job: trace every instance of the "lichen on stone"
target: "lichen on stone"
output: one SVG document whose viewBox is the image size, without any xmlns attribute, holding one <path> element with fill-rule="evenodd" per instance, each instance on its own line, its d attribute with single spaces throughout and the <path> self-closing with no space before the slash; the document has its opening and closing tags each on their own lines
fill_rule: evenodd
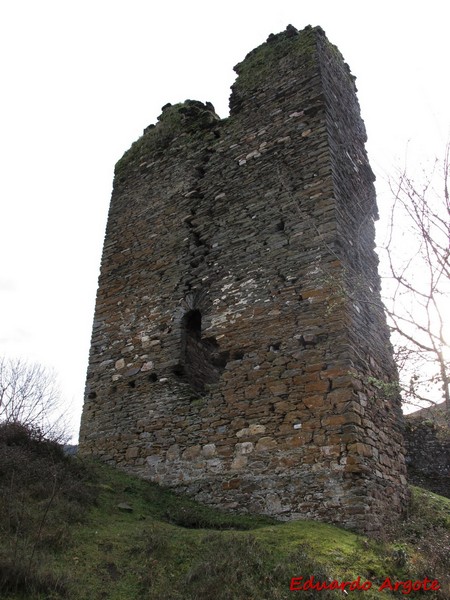
<svg viewBox="0 0 450 600">
<path fill-rule="evenodd" d="M 239 96 L 248 95 L 250 90 L 254 90 L 261 85 L 265 85 L 272 80 L 276 82 L 280 63 L 285 57 L 288 61 L 294 56 L 296 60 L 300 54 L 305 65 L 315 65 L 314 57 L 316 52 L 316 36 L 317 32 L 324 33 L 320 27 L 313 28 L 308 26 L 300 34 L 292 25 L 288 25 L 285 31 L 278 34 L 270 34 L 265 43 L 248 53 L 244 60 L 236 65 L 233 70 L 239 75 L 232 87 L 232 94 L 230 100 L 230 109 L 231 113 L 237 112 L 236 108 L 239 106 Z"/>
<path fill-rule="evenodd" d="M 195 135 L 209 129 L 218 123 L 220 119 L 216 113 L 213 105 L 209 102 L 203 103 L 199 101 L 189 99 L 184 102 L 173 105 L 169 103 L 162 107 L 162 112 L 159 116 L 156 124 L 146 127 L 143 134 L 131 147 L 116 164 L 115 174 L 120 175 L 129 164 L 142 159 L 150 153 L 162 152 L 168 148 L 174 139 L 183 134 Z"/>
</svg>

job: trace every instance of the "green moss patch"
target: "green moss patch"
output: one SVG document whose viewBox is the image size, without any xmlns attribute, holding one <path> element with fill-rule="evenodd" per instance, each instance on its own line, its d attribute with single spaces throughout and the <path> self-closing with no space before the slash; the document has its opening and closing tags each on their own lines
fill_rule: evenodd
<svg viewBox="0 0 450 600">
<path fill-rule="evenodd" d="M 290 35 L 285 32 L 275 35 L 271 35 L 266 42 L 250 52 L 241 63 L 237 64 L 234 69 L 238 75 L 238 78 L 233 86 L 233 91 L 244 89 L 248 91 L 257 87 L 263 82 L 270 79 L 270 73 L 275 72 L 279 67 L 280 61 L 286 57 L 295 57 L 296 59 L 300 56 L 306 64 L 310 64 L 316 53 L 316 34 L 315 29 L 308 27 L 299 33 Z"/>
<path fill-rule="evenodd" d="M 211 103 L 204 103 L 193 100 L 187 100 L 174 105 L 168 104 L 164 106 L 156 124 L 146 128 L 143 135 L 139 138 L 116 164 L 115 169 L 115 174 L 119 179 L 126 173 L 127 169 L 136 167 L 143 161 L 160 157 L 176 138 L 187 135 L 189 140 L 201 137 L 207 131 L 218 124 L 219 120 Z"/>
<path fill-rule="evenodd" d="M 78 506 L 71 513 L 67 505 L 74 500 L 62 493 L 54 513 L 44 508 L 53 505 L 52 485 L 35 493 L 36 477 L 23 485 L 19 494 L 3 496 L 3 510 L 0 516 L 0 558 L 0 596 L 6 600 L 32 599 L 107 600 L 222 600 L 285 599 L 294 597 L 310 598 L 318 593 L 314 590 L 290 591 L 291 578 L 295 577 L 316 582 L 371 581 L 371 590 L 348 592 L 366 600 L 380 598 L 379 586 L 389 577 L 392 582 L 436 577 L 443 587 L 439 593 L 427 592 L 426 598 L 450 598 L 448 587 L 448 549 L 450 530 L 450 501 L 420 489 L 414 489 L 408 519 L 387 533 L 390 539 L 377 541 L 328 524 L 309 521 L 281 522 L 265 517 L 230 514 L 203 506 L 190 499 L 102 464 L 86 464 L 53 452 L 50 461 L 61 461 L 77 481 Z M 11 517 L 21 505 L 23 494 L 27 497 L 27 513 L 35 516 L 24 522 L 11 522 Z M 31 474 L 42 466 L 42 451 L 27 456 Z M 323 598 L 342 598 L 342 591 L 325 590 L 320 592 Z M 8 465 L 24 465 L 19 451 L 16 461 L 9 455 Z M 65 532 L 60 544 L 55 542 L 55 532 Z M 382 594 L 401 596 L 401 591 L 394 593 L 387 589 Z M 423 597 L 423 592 L 412 593 L 408 597 Z"/>
</svg>

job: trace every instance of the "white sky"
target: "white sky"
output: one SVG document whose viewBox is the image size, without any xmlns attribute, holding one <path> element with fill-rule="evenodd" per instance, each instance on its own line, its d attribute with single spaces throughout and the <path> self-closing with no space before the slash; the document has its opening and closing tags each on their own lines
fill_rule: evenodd
<svg viewBox="0 0 450 600">
<path fill-rule="evenodd" d="M 162 106 L 189 98 L 212 102 L 222 118 L 228 114 L 229 89 L 236 76 L 231 68 L 271 34 L 283 30 L 289 22 L 299 29 L 309 24 L 323 26 L 330 41 L 338 46 L 357 78 L 359 98 L 369 137 L 368 152 L 378 179 L 380 212 L 386 206 L 382 179 L 404 163 L 407 147 L 410 164 L 442 155 L 450 130 L 450 100 L 448 34 L 450 11 L 443 0 L 387 0 L 230 1 L 222 3 L 202 0 L 158 2 L 135 0 L 3 0 L 0 5 L 1 96 L 0 104 L 0 355 L 27 357 L 57 370 L 65 399 L 72 407 L 73 431 L 78 432 L 100 260 L 115 163 L 148 124 L 155 122 Z"/>
</svg>

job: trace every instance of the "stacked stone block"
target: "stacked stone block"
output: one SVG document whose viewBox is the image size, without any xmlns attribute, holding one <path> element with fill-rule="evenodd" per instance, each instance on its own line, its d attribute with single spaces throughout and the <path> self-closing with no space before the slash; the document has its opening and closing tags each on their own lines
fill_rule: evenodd
<svg viewBox="0 0 450 600">
<path fill-rule="evenodd" d="M 380 298 L 373 225 L 377 212 L 372 173 L 364 147 L 365 131 L 355 93 L 354 79 L 337 49 L 329 43 L 320 27 L 297 31 L 290 25 L 284 33 L 273 35 L 235 68 L 239 76 L 232 89 L 229 118 L 220 120 L 211 104 L 194 101 L 165 106 L 156 126 L 150 126 L 117 164 L 99 282 L 79 450 L 218 507 L 274 515 L 280 518 L 315 518 L 370 532 L 401 513 L 406 483 L 399 397 L 385 392 L 396 376 Z"/>
</svg>

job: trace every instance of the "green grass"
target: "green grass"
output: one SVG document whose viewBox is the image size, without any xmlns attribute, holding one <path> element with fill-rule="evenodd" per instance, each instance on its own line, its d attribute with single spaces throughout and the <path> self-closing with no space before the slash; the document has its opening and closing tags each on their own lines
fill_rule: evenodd
<svg viewBox="0 0 450 600">
<path fill-rule="evenodd" d="M 370 590 L 349 592 L 356 598 L 380 598 L 379 585 L 388 575 L 392 581 L 437 577 L 446 589 L 439 593 L 411 593 L 408 597 L 450 598 L 448 586 L 450 518 L 450 500 L 414 488 L 409 518 L 390 534 L 390 541 L 375 541 L 331 525 L 308 521 L 280 523 L 267 518 L 233 515 L 214 510 L 106 466 L 53 456 L 46 468 L 41 454 L 33 464 L 34 449 L 24 463 L 19 447 L 17 458 L 9 445 L 6 455 L 0 437 L 0 499 L 0 597 L 5 600 L 48 600 L 63 598 L 71 600 L 274 600 L 296 597 L 311 598 L 316 591 L 289 591 L 290 578 L 314 576 L 316 581 L 370 580 L 374 586 Z M 11 469 L 18 475 L 25 464 L 31 474 L 50 468 L 46 479 L 60 459 L 64 466 L 65 478 L 55 494 L 55 484 L 36 488 L 38 478 L 30 476 L 15 487 Z M 342 591 L 321 591 L 321 598 L 342 598 Z M 79 490 L 74 496 L 74 481 Z"/>
<path fill-rule="evenodd" d="M 150 599 L 216 599 L 290 598 L 289 585 L 291 577 L 315 575 L 316 580 L 352 580 L 360 577 L 373 583 L 373 588 L 366 592 L 352 592 L 367 599 L 379 597 L 378 587 L 388 575 L 392 581 L 423 578 L 426 574 L 421 566 L 428 557 L 423 557 L 411 541 L 405 541 L 399 533 L 395 542 L 377 542 L 331 525 L 308 521 L 281 523 L 258 517 L 233 516 L 203 507 L 184 497 L 178 497 L 150 483 L 137 480 L 107 467 L 96 467 L 102 485 L 98 506 L 92 510 L 90 520 L 74 532 L 73 548 L 80 549 L 72 575 L 74 581 L 83 581 L 83 588 L 74 590 L 72 598 Z M 427 518 L 428 527 L 449 525 L 450 501 L 421 490 L 415 489 L 416 505 L 425 512 L 426 500 L 434 510 Z M 124 501 L 133 507 L 133 512 L 124 513 L 116 507 Z M 186 517 L 173 525 L 167 517 L 175 512 Z M 424 521 L 419 519 L 421 528 L 425 527 Z M 101 596 L 106 588 L 108 595 Z"/>
</svg>

